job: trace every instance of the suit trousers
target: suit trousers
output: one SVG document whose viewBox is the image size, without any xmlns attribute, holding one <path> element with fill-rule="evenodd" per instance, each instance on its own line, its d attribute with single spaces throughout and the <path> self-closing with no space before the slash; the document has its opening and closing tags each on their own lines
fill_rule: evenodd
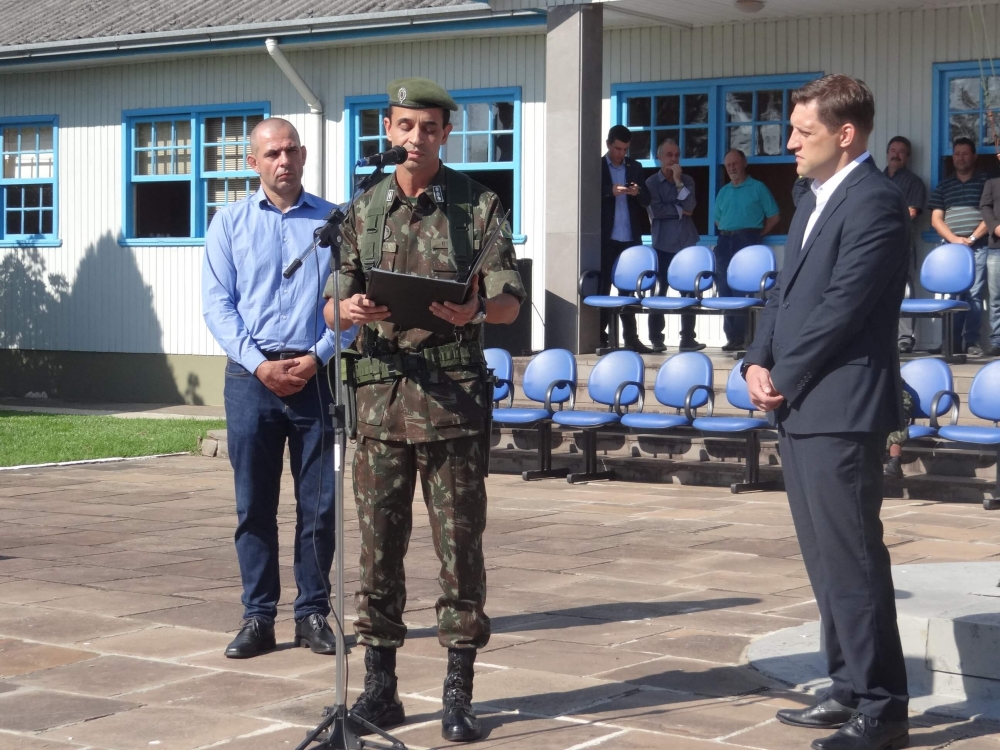
<svg viewBox="0 0 1000 750">
<path fill-rule="evenodd" d="M 883 529 L 879 515 L 882 502 L 883 478 L 881 459 L 887 435 L 875 433 L 851 433 L 796 435 L 779 430 L 779 443 L 785 486 L 800 547 L 819 609 L 829 674 L 833 682 L 830 697 L 872 718 L 882 720 L 906 720 L 908 702 L 906 672 L 897 624 L 889 553 L 883 541 Z"/>
</svg>

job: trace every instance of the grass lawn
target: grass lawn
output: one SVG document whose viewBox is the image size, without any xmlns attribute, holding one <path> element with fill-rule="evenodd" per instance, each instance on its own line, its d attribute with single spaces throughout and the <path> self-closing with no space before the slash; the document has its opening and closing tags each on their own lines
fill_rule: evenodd
<svg viewBox="0 0 1000 750">
<path fill-rule="evenodd" d="M 209 430 L 226 428 L 223 420 L 150 419 L 128 419 L 111 417 L 47 414 L 0 411 L 0 466 L 9 466 L 112 457 L 127 457 L 196 451 L 198 439 Z"/>
</svg>

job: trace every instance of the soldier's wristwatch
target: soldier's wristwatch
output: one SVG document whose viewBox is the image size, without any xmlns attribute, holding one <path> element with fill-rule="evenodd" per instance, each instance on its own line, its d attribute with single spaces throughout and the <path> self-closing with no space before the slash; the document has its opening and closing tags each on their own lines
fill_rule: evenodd
<svg viewBox="0 0 1000 750">
<path fill-rule="evenodd" d="M 486 300 L 482 295 L 479 295 L 479 308 L 476 314 L 470 319 L 469 323 L 473 325 L 478 325 L 484 323 L 487 317 Z"/>
</svg>

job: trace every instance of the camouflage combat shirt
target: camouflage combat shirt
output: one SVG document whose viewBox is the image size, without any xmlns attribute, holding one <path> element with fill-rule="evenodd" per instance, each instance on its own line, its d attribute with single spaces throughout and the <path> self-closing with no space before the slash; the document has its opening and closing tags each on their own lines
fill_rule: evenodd
<svg viewBox="0 0 1000 750">
<path fill-rule="evenodd" d="M 449 369 L 412 373 L 390 382 L 371 383 L 357 388 L 358 434 L 378 440 L 423 443 L 479 434 L 483 431 L 486 406 L 481 371 L 477 368 L 454 367 Z M 394 272 L 449 279 L 457 278 L 457 263 L 451 248 L 447 211 L 447 167 L 442 166 L 427 190 L 415 199 L 405 196 L 393 174 L 393 196 L 386 212 L 380 269 Z M 357 238 L 363 234 L 366 214 L 374 188 L 368 190 L 355 204 L 344 223 L 339 300 L 365 292 L 366 284 Z M 522 300 L 526 295 L 516 265 L 510 232 L 507 226 L 480 273 L 480 294 L 490 298 L 506 292 Z M 377 353 L 414 352 L 455 342 L 455 336 L 438 334 L 421 329 L 402 329 L 396 324 L 381 322 L 375 324 Z M 472 180 L 469 194 L 477 246 L 494 230 L 504 215 L 498 196 Z M 465 341 L 482 341 L 482 326 L 465 325 L 462 334 Z M 364 354 L 365 331 L 363 327 L 355 347 Z M 333 297 L 332 276 L 325 295 Z"/>
</svg>

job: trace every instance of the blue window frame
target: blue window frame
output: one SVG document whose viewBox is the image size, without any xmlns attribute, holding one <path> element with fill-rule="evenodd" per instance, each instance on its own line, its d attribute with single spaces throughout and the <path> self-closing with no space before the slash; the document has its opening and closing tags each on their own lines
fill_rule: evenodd
<svg viewBox="0 0 1000 750">
<path fill-rule="evenodd" d="M 0 119 L 0 153 L 2 157 L 2 171 L 0 175 L 0 245 L 49 244 L 58 242 L 57 159 L 58 127 L 56 116 L 46 117 Z"/>
<path fill-rule="evenodd" d="M 1000 136 L 1000 77 L 991 76 L 994 67 L 1000 68 L 1000 60 L 991 64 L 986 60 L 981 69 L 979 61 L 941 63 L 933 65 L 933 81 L 932 104 L 933 110 L 931 184 L 932 189 L 952 171 L 950 161 L 953 141 L 959 137 L 969 137 L 976 143 L 981 167 L 995 172 L 997 149 L 995 145 L 995 135 Z M 998 130 L 996 135 L 990 122 L 990 113 Z M 988 91 L 983 90 L 984 84 Z"/>
<path fill-rule="evenodd" d="M 632 133 L 629 154 L 648 170 L 657 168 L 656 149 L 665 138 L 677 141 L 681 151 L 681 166 L 691 170 L 700 194 L 695 220 L 704 241 L 715 242 L 713 220 L 716 194 L 726 182 L 722 164 L 726 151 L 736 147 L 746 154 L 750 173 L 770 186 L 781 206 L 784 197 L 770 183 L 794 182 L 794 157 L 786 148 L 789 133 L 790 93 L 807 82 L 820 77 L 821 73 L 613 85 L 612 90 L 612 124 L 625 124 Z M 783 235 L 768 235 L 768 241 L 777 245 L 785 240 Z M 790 220 L 792 211 L 782 209 L 783 222 Z"/>
<path fill-rule="evenodd" d="M 259 177 L 246 164 L 250 133 L 255 125 L 268 116 L 268 104 L 254 103 L 173 110 L 167 109 L 124 112 L 126 180 L 123 243 L 141 245 L 200 244 L 214 215 L 221 207 L 249 196 L 259 188 Z"/>
<path fill-rule="evenodd" d="M 452 129 L 447 143 L 441 150 L 441 158 L 448 166 L 467 174 L 496 192 L 505 207 L 511 210 L 515 242 L 524 242 L 521 229 L 521 89 L 516 87 L 451 92 L 460 109 L 451 114 Z M 345 118 L 349 125 L 347 136 L 349 163 L 353 165 L 358 159 L 389 149 L 389 143 L 385 135 L 383 119 L 387 114 L 389 102 L 385 95 L 347 98 Z M 346 184 L 348 192 L 354 191 L 350 173 Z M 355 174 L 369 173 L 372 168 L 358 168 Z"/>
</svg>

